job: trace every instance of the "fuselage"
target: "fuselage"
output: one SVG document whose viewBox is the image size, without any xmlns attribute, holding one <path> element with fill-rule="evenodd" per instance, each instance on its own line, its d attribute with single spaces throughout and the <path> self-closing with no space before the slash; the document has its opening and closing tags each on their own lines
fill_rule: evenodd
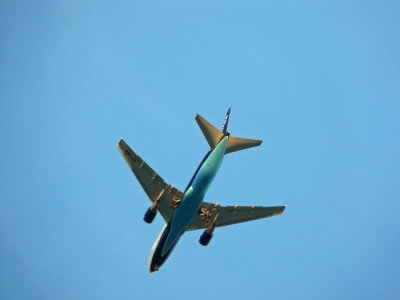
<svg viewBox="0 0 400 300">
<path fill-rule="evenodd" d="M 196 215 L 197 215 L 206 193 L 222 163 L 229 138 L 229 134 L 225 134 L 214 148 L 209 151 L 200 164 L 188 185 L 185 191 L 184 196 L 171 220 L 164 227 L 159 236 L 153 245 L 149 260 L 149 272 L 157 271 L 169 256 L 184 232 L 188 229 Z"/>
</svg>

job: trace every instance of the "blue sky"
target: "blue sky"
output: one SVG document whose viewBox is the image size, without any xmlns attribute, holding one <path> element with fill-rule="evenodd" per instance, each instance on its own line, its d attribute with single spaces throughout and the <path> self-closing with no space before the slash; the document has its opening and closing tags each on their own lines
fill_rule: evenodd
<svg viewBox="0 0 400 300">
<path fill-rule="evenodd" d="M 400 270 L 399 168 L 400 90 L 400 6 L 397 2 L 335 1 L 286 2 L 246 1 L 107 2 L 87 1 L 19 2 L 1 1 L 0 7 L 0 137 L 2 142 L 0 161 L 0 299 L 189 299 L 341 299 L 398 299 Z M 152 245 L 163 225 L 160 217 L 151 225 L 144 224 L 142 217 L 150 203 L 116 148 L 121 137 L 168 182 L 183 190 L 209 147 L 193 119 L 198 112 L 219 128 L 229 105 L 232 109 L 230 128 L 233 135 L 264 140 L 263 146 L 227 156 L 205 200 L 226 205 L 288 205 L 283 216 L 218 229 L 208 248 L 197 244 L 201 232 L 191 232 L 185 235 L 164 267 L 156 275 L 147 274 L 147 259 Z"/>
</svg>

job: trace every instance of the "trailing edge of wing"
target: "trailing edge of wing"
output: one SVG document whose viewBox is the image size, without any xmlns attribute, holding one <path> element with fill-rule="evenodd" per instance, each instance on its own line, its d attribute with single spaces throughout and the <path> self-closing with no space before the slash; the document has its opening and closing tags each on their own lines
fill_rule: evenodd
<svg viewBox="0 0 400 300">
<path fill-rule="evenodd" d="M 176 203 L 183 199 L 184 194 L 172 186 L 167 184 L 150 166 L 127 145 L 124 140 L 121 139 L 118 145 L 118 148 L 149 198 L 153 202 L 158 201 L 157 208 L 167 223 L 171 219 L 175 211 L 173 203 Z"/>
<path fill-rule="evenodd" d="M 223 207 L 216 204 L 208 203 L 204 202 L 201 207 L 200 212 L 195 218 L 188 230 L 193 230 L 207 228 L 215 220 L 216 227 L 218 227 L 230 225 L 249 221 L 259 219 L 265 218 L 282 214 L 287 206 L 262 207 L 260 206 L 227 206 Z"/>
</svg>

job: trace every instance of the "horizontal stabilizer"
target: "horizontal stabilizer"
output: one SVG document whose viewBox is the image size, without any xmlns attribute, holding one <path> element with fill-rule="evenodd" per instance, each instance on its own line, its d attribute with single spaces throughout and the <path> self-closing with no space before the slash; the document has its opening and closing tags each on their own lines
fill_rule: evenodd
<svg viewBox="0 0 400 300">
<path fill-rule="evenodd" d="M 229 109 L 224 122 L 222 130 L 225 132 L 220 131 L 200 115 L 198 113 L 196 116 L 196 120 L 211 149 L 213 149 L 220 141 L 222 137 L 226 135 L 230 135 L 227 131 L 228 120 L 229 120 L 230 109 Z M 232 137 L 234 136 L 229 136 L 229 139 L 225 153 L 226 154 L 246 149 L 254 147 L 261 145 L 262 141 L 258 140 L 242 138 Z"/>
<path fill-rule="evenodd" d="M 214 148 L 218 143 L 223 135 L 224 134 L 200 115 L 198 113 L 195 118 L 207 141 L 210 147 L 210 148 Z"/>
<path fill-rule="evenodd" d="M 226 154 L 254 147 L 261 145 L 262 141 L 260 140 L 256 140 L 243 138 L 231 137 L 230 136 L 229 140 L 225 153 Z"/>
</svg>

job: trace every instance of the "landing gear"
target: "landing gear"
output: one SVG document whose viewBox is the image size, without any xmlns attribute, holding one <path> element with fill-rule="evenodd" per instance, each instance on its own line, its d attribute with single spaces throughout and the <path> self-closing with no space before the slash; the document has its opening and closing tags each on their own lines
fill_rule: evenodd
<svg viewBox="0 0 400 300">
<path fill-rule="evenodd" d="M 203 217 L 201 219 L 207 223 L 209 222 L 209 218 L 210 218 L 212 214 L 208 208 L 200 208 L 199 214 Z"/>
<path fill-rule="evenodd" d="M 178 198 L 180 197 L 173 196 L 173 197 L 171 201 L 170 207 L 174 208 L 175 209 L 177 208 L 180 203 L 181 203 L 182 199 Z"/>
</svg>

